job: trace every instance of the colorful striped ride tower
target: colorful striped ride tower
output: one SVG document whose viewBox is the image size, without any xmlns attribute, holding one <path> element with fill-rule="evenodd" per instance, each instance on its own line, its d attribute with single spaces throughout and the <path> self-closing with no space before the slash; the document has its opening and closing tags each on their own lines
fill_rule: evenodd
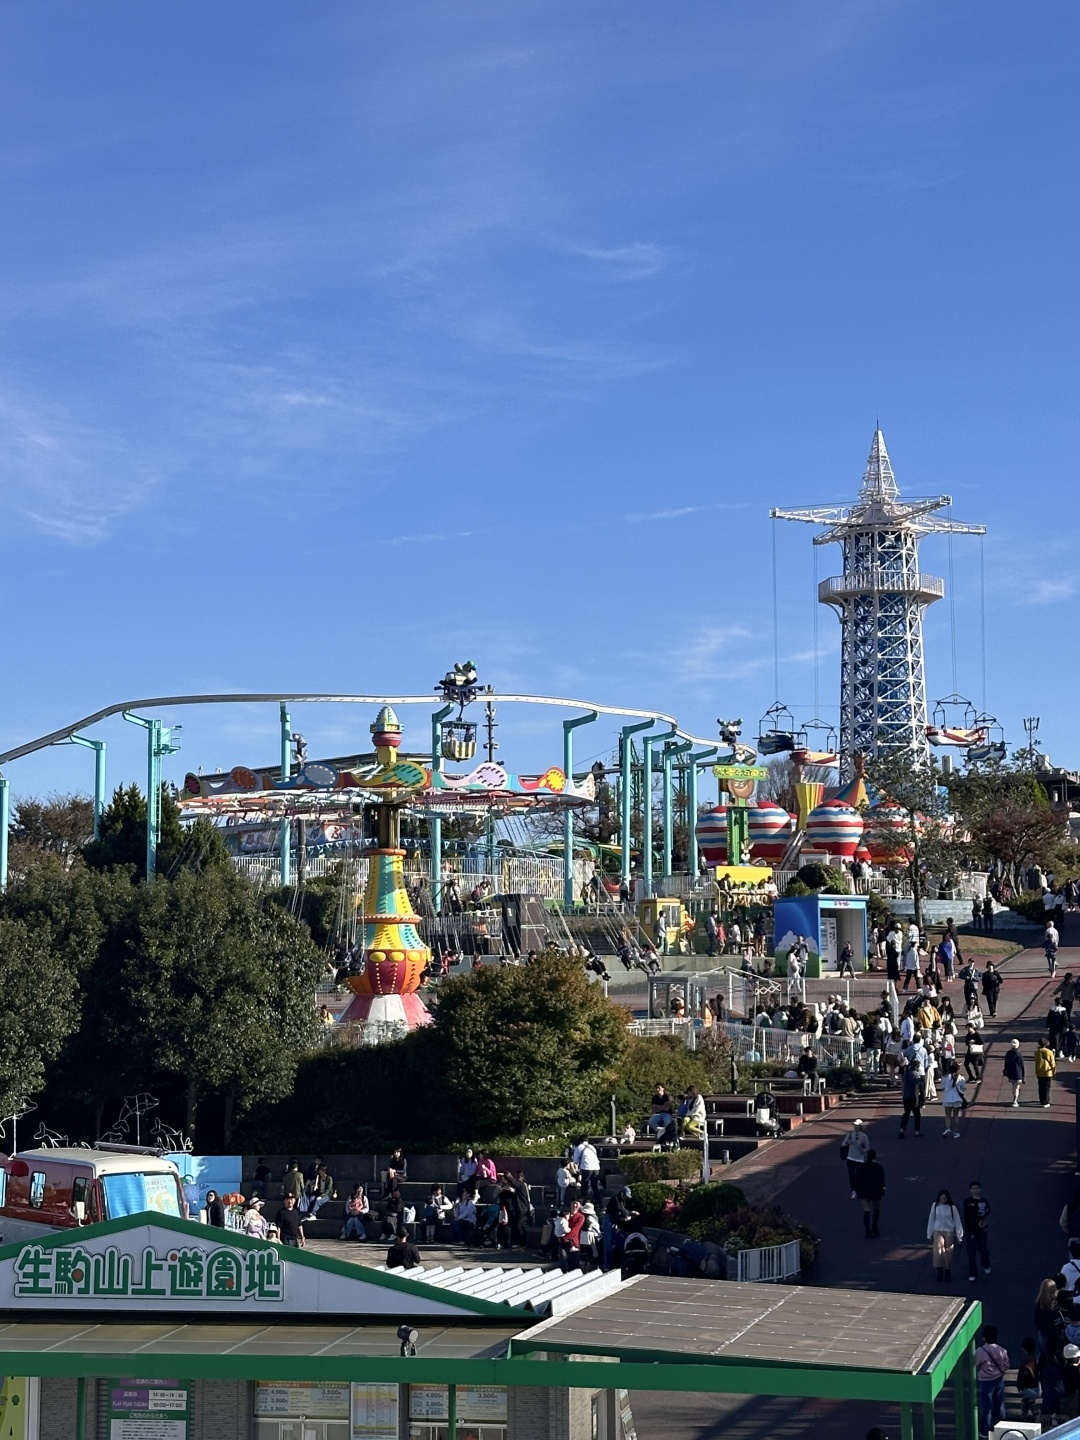
<svg viewBox="0 0 1080 1440">
<path fill-rule="evenodd" d="M 432 957 L 416 929 L 420 917 L 414 914 L 406 888 L 403 867 L 404 849 L 400 847 L 400 811 L 410 786 L 402 784 L 402 766 L 396 765 L 396 753 L 402 738 L 402 729 L 392 708 L 384 705 L 371 729 L 380 768 L 365 784 L 388 792 L 388 798 L 378 803 L 378 848 L 371 853 L 362 910 L 364 969 L 347 980 L 355 996 L 341 1017 L 342 1022 L 403 1022 L 411 1028 L 431 1022 L 431 1017 L 419 995 L 420 976 Z"/>
</svg>

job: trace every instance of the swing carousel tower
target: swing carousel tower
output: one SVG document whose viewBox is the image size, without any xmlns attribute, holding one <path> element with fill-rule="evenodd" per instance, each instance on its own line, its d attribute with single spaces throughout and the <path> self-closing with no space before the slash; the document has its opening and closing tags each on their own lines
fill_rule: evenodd
<svg viewBox="0 0 1080 1440">
<path fill-rule="evenodd" d="M 812 539 L 815 545 L 841 544 L 843 557 L 843 575 L 822 580 L 818 588 L 818 601 L 835 609 L 841 622 L 840 756 L 842 778 L 852 777 L 855 755 L 910 748 L 915 758 L 927 756 L 927 717 L 922 628 L 923 610 L 946 593 L 943 579 L 920 572 L 918 548 L 920 539 L 931 534 L 983 535 L 986 527 L 958 522 L 937 512 L 952 508 L 949 495 L 901 500 L 881 430 L 876 429 L 857 502 L 843 506 L 816 506 L 770 510 L 772 519 L 793 520 L 826 527 Z"/>
</svg>

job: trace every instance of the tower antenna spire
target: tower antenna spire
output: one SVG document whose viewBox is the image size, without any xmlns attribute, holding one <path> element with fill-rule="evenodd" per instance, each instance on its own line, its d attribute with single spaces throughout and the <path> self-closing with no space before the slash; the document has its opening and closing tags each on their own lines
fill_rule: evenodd
<svg viewBox="0 0 1080 1440">
<path fill-rule="evenodd" d="M 921 613 L 946 592 L 944 580 L 919 571 L 918 541 L 929 534 L 985 534 L 985 526 L 965 524 L 937 513 L 952 506 L 950 495 L 902 500 L 880 426 L 876 426 L 857 501 L 851 506 L 817 506 L 770 510 L 770 518 L 803 522 L 824 527 L 813 539 L 814 545 L 841 544 L 843 556 L 843 574 L 819 582 L 818 601 L 835 609 L 842 626 L 840 747 L 842 776 L 851 778 L 856 753 L 871 755 L 908 747 L 916 761 L 927 757 L 927 711 Z"/>
</svg>

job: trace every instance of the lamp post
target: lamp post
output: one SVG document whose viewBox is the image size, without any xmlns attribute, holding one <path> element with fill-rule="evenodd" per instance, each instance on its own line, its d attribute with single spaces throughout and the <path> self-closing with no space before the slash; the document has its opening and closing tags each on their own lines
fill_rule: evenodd
<svg viewBox="0 0 1080 1440">
<path fill-rule="evenodd" d="M 9 812 L 10 805 L 9 782 L 6 777 L 0 775 L 0 893 L 6 891 L 8 878 Z"/>
<path fill-rule="evenodd" d="M 285 786 L 291 778 L 292 744 L 291 718 L 286 702 L 281 702 L 279 708 L 280 736 L 280 778 Z M 280 822 L 280 885 L 286 888 L 291 882 L 291 823 L 289 815 L 285 813 Z"/>
<path fill-rule="evenodd" d="M 673 724 L 667 731 L 652 735 L 648 735 L 643 738 L 643 785 L 642 800 L 644 833 L 643 838 L 643 877 L 646 899 L 652 895 L 653 864 L 652 849 L 652 747 L 658 743 L 665 743 L 676 735 L 676 729 Z"/>
<path fill-rule="evenodd" d="M 442 817 L 433 811 L 429 817 L 430 880 L 432 905 L 435 915 L 440 913 L 442 880 L 441 871 Z M 441 723 L 454 709 L 453 703 L 448 703 L 431 715 L 431 761 L 433 776 L 442 772 L 441 734 Z"/>
<path fill-rule="evenodd" d="M 181 746 L 172 739 L 174 733 L 179 734 L 181 727 L 166 727 L 160 719 L 146 719 L 124 710 L 123 719 L 146 729 L 148 742 L 147 815 L 146 854 L 146 880 L 151 880 L 156 870 L 156 854 L 160 837 L 161 794 L 162 772 L 161 762 L 163 757 L 177 752 Z"/>
<path fill-rule="evenodd" d="M 564 904 L 567 909 L 571 908 L 573 900 L 573 813 L 570 804 L 564 805 Z M 598 711 L 592 711 L 585 715 L 562 722 L 564 731 L 563 764 L 568 790 L 573 784 L 573 731 L 579 727 L 598 720 Z"/>
<path fill-rule="evenodd" d="M 621 855 L 620 859 L 621 881 L 628 886 L 631 875 L 631 833 L 632 801 L 631 736 L 652 726 L 656 721 L 650 719 L 625 726 L 621 728 L 620 781 L 620 839 Z"/>
<path fill-rule="evenodd" d="M 94 750 L 95 756 L 94 819 L 93 836 L 95 840 L 100 839 L 101 820 L 105 804 L 106 742 L 88 738 L 75 733 L 70 736 L 71 742 Z"/>
</svg>

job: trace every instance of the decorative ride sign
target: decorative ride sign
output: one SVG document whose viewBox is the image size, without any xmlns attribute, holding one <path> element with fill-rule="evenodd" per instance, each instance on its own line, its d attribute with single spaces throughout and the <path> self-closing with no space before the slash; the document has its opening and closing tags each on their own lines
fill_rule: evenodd
<svg viewBox="0 0 1080 1440">
<path fill-rule="evenodd" d="M 114 1245 L 92 1256 L 80 1244 L 48 1247 L 32 1243 L 24 1246 L 14 1261 L 16 1298 L 84 1298 L 91 1300 L 126 1298 L 146 1298 L 281 1301 L 284 1297 L 284 1275 L 279 1250 L 269 1246 L 242 1253 L 222 1247 L 183 1245 L 160 1252 L 150 1245 L 133 1255 Z"/>
<path fill-rule="evenodd" d="M 719 780 L 732 781 L 754 781 L 767 779 L 769 775 L 768 767 L 762 766 L 723 764 L 718 764 L 711 767 L 713 776 Z"/>
</svg>

